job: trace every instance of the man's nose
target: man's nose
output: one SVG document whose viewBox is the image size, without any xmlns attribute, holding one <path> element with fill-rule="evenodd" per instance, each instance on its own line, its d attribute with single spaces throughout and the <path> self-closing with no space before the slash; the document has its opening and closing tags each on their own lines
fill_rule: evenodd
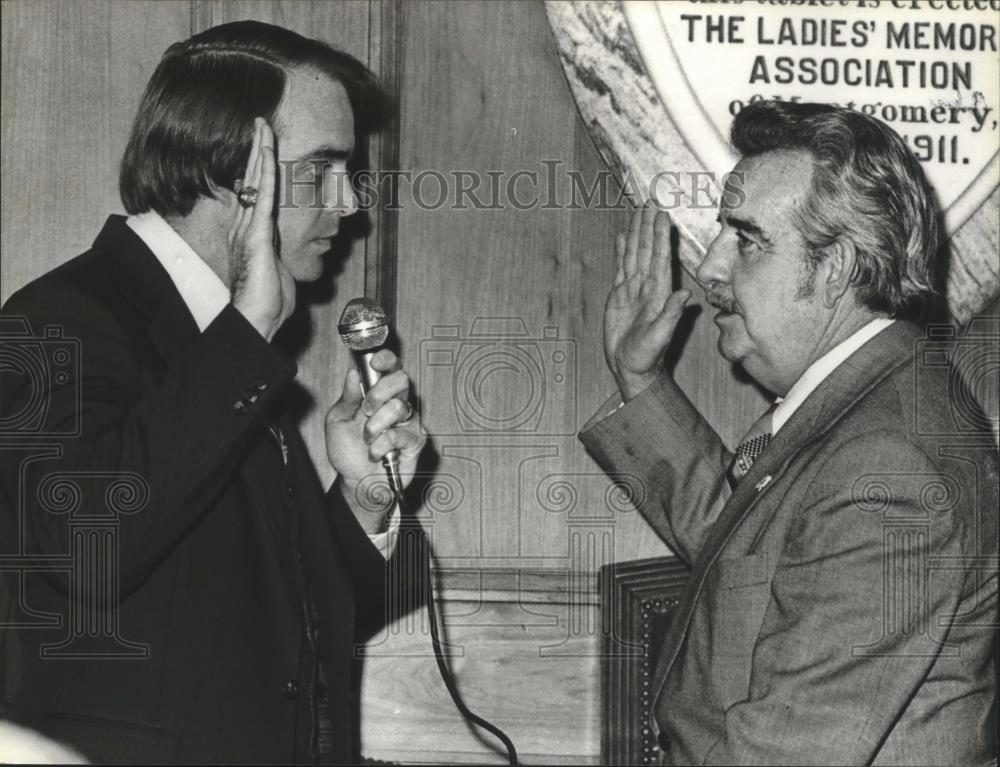
<svg viewBox="0 0 1000 767">
<path fill-rule="evenodd" d="M 341 217 L 350 216 L 359 209 L 357 194 L 351 177 L 348 172 L 336 173 L 334 182 L 325 195 L 324 205 L 328 212 L 334 213 Z"/>
<path fill-rule="evenodd" d="M 714 283 L 728 284 L 730 277 L 730 249 L 723 240 L 723 233 L 720 233 L 711 243 L 695 274 L 697 281 L 706 289 Z"/>
</svg>

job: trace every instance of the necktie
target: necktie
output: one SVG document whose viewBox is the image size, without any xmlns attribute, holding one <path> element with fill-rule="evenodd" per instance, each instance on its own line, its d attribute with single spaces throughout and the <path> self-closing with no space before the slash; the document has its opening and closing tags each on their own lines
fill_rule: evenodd
<svg viewBox="0 0 1000 767">
<path fill-rule="evenodd" d="M 778 406 L 776 402 L 759 418 L 752 425 L 735 450 L 735 456 L 729 473 L 734 487 L 750 470 L 753 464 L 763 451 L 771 439 L 771 422 L 773 411 Z"/>
</svg>

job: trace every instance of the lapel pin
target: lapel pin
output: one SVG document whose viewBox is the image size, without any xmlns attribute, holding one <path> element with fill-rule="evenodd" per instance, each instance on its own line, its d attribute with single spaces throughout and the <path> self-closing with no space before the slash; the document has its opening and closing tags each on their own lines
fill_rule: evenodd
<svg viewBox="0 0 1000 767">
<path fill-rule="evenodd" d="M 755 488 L 756 492 L 760 493 L 772 480 L 772 476 L 768 474 L 756 483 Z"/>
</svg>

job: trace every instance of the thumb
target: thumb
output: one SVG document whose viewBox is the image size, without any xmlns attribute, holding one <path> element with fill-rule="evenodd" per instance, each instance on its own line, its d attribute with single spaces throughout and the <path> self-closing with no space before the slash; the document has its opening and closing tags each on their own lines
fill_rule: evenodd
<svg viewBox="0 0 1000 767">
<path fill-rule="evenodd" d="M 340 398 L 334 403 L 327 417 L 336 420 L 352 420 L 361 404 L 363 398 L 361 387 L 360 375 L 355 367 L 350 367 L 346 373 Z"/>
<path fill-rule="evenodd" d="M 682 289 L 671 294 L 666 301 L 663 308 L 653 322 L 653 331 L 655 335 L 671 337 L 691 295 L 688 290 Z"/>
<path fill-rule="evenodd" d="M 277 267 L 280 283 L 280 287 L 282 300 L 278 326 L 279 328 L 294 313 L 296 302 L 296 288 L 294 279 L 287 267 L 280 259 L 276 259 L 275 262 Z"/>
</svg>

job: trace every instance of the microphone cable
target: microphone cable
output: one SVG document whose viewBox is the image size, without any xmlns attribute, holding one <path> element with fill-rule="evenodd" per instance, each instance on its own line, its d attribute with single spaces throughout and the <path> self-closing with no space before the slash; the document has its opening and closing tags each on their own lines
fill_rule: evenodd
<svg viewBox="0 0 1000 767">
<path fill-rule="evenodd" d="M 441 677 L 453 702 L 464 718 L 480 728 L 489 732 L 501 741 L 507 753 L 507 757 L 509 765 L 519 765 L 515 745 L 503 730 L 470 710 L 464 701 L 459 691 L 453 674 L 444 656 L 442 642 L 440 638 L 435 604 L 434 585 L 431 566 L 432 556 L 431 542 L 421 528 L 416 526 L 419 531 L 421 543 L 422 576 L 427 584 L 426 605 L 435 660 Z M 403 492 L 398 488 L 393 488 L 393 494 L 398 505 L 401 523 L 410 510 L 405 501 Z M 405 528 L 400 527 L 400 533 Z M 414 530 L 408 527 L 408 531 Z"/>
<path fill-rule="evenodd" d="M 371 367 L 371 359 L 387 341 L 390 330 L 386 311 L 374 299 L 359 297 L 349 301 L 342 312 L 338 326 L 341 339 L 351 353 L 360 376 L 363 393 L 376 384 L 380 374 Z M 509 764 L 518 765 L 514 743 L 501 729 L 470 711 L 462 699 L 451 671 L 444 657 L 439 632 L 431 568 L 432 551 L 430 541 L 417 524 L 420 535 L 421 576 L 427 582 L 426 603 L 433 649 L 440 674 L 454 703 L 465 719 L 496 736 L 506 748 Z M 389 453 L 381 460 L 387 474 L 389 489 L 397 504 L 401 526 L 399 532 L 403 532 L 404 517 L 410 514 L 399 479 L 397 454 Z"/>
</svg>

